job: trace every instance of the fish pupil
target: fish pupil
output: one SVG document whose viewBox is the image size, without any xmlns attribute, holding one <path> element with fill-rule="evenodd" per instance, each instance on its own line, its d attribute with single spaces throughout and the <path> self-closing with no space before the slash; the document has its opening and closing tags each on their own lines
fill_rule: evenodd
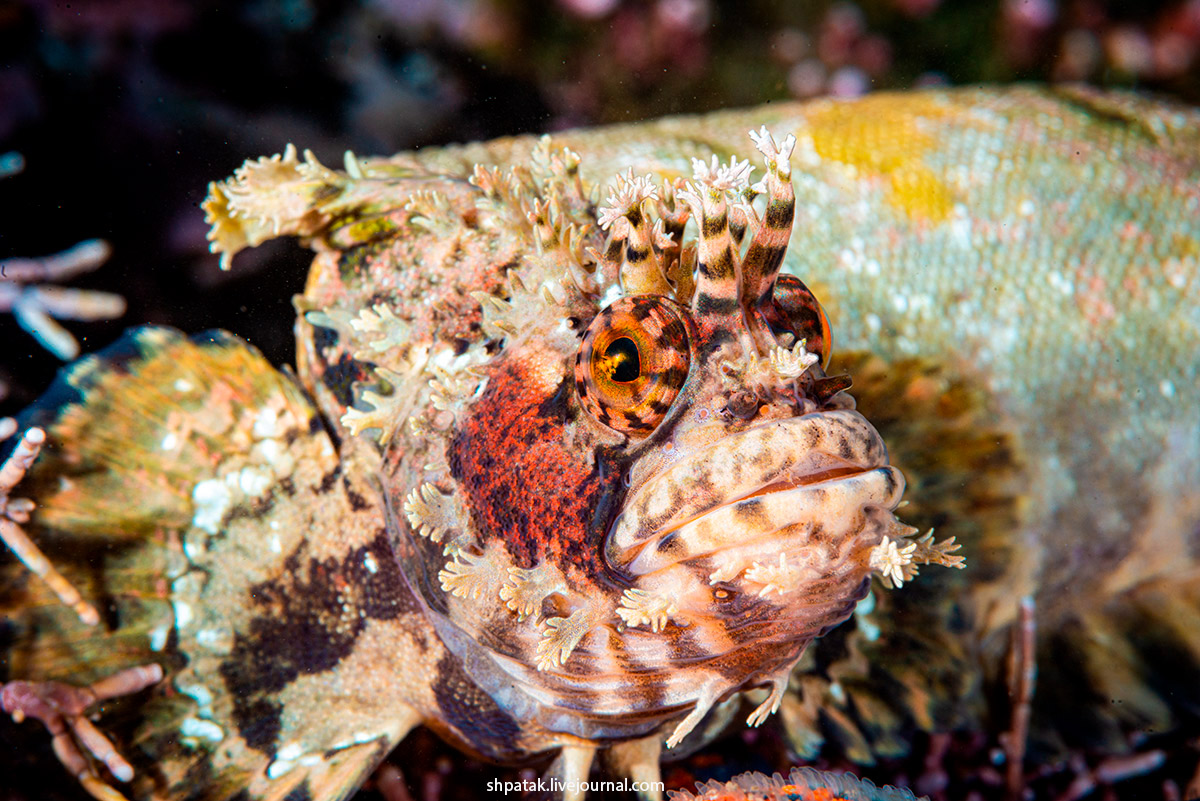
<svg viewBox="0 0 1200 801">
<path fill-rule="evenodd" d="M 613 341 L 605 350 L 602 364 L 604 371 L 615 383 L 627 383 L 637 380 L 641 375 L 639 354 L 636 344 L 629 337 L 622 337 Z"/>
</svg>

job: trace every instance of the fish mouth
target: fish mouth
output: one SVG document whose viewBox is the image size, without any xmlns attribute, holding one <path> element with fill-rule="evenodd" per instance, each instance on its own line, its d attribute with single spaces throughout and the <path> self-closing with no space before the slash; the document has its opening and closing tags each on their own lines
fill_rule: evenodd
<svg viewBox="0 0 1200 801">
<path fill-rule="evenodd" d="M 682 563 L 706 563 L 712 584 L 735 576 L 746 566 L 784 553 L 802 551 L 816 543 L 841 541 L 864 531 L 863 514 L 873 507 L 891 511 L 898 505 L 905 486 L 902 474 L 888 464 L 887 450 L 879 434 L 863 416 L 852 410 L 835 410 L 782 420 L 771 420 L 729 435 L 651 478 L 631 495 L 609 532 L 604 553 L 610 565 L 634 580 Z"/>
</svg>

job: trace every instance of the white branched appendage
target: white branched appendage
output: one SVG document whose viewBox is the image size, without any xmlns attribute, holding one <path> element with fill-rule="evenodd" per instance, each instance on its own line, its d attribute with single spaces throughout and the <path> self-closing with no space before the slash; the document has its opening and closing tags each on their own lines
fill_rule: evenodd
<svg viewBox="0 0 1200 801">
<path fill-rule="evenodd" d="M 349 326 L 369 340 L 362 356 L 356 354 L 356 358 L 366 358 L 386 352 L 394 348 L 406 349 L 412 341 L 412 328 L 410 324 L 397 317 L 388 305 L 377 303 L 371 308 L 361 310 L 357 316 L 349 321 Z"/>
<path fill-rule="evenodd" d="M 754 168 L 748 160 L 739 162 L 736 157 L 732 157 L 728 165 L 721 165 L 718 156 L 714 154 L 709 164 L 698 158 L 691 159 L 696 184 L 706 185 L 712 192 L 732 191 L 739 192 L 749 187 L 749 179 Z M 701 190 L 694 184 L 688 188 L 698 196 Z"/>
<path fill-rule="evenodd" d="M 501 560 L 498 547 L 493 544 L 480 555 L 464 550 L 458 550 L 439 573 L 438 578 L 442 589 L 457 597 L 472 600 L 488 597 L 496 597 L 503 582 L 507 577 L 507 572 L 500 566 Z"/>
<path fill-rule="evenodd" d="M 465 512 L 462 508 L 455 493 L 443 493 L 431 483 L 427 482 L 412 490 L 406 498 L 403 508 L 412 530 L 436 543 L 442 543 L 447 534 L 456 531 L 466 534 Z"/>
<path fill-rule="evenodd" d="M 955 554 L 961 547 L 952 537 L 940 542 L 933 541 L 933 530 L 914 540 L 909 538 L 918 531 L 911 527 L 898 525 L 893 533 L 895 538 L 884 535 L 880 543 L 871 550 L 868 559 L 868 567 L 879 574 L 884 585 L 889 588 L 901 586 L 917 576 L 921 564 L 935 564 L 947 567 L 961 569 L 965 567 L 965 557 Z"/>
<path fill-rule="evenodd" d="M 536 617 L 540 614 L 543 602 L 551 595 L 565 591 L 567 587 L 566 579 L 562 572 L 552 563 L 544 562 L 531 569 L 515 567 L 508 567 L 509 578 L 499 591 L 500 597 L 510 610 L 517 613 L 519 622 L 531 617 Z"/>
<path fill-rule="evenodd" d="M 302 162 L 294 145 L 288 144 L 283 153 L 245 162 L 228 181 L 210 184 L 208 196 L 202 205 L 211 228 L 209 233 L 210 251 L 221 254 L 220 269 L 229 270 L 234 255 L 241 250 L 282 235 L 312 235 L 325 226 L 352 176 L 339 173 L 322 165 L 311 151 L 305 149 Z M 354 158 L 355 172 L 362 174 L 361 164 Z"/>
<path fill-rule="evenodd" d="M 659 200 L 659 192 L 652 176 L 635 177 L 631 169 L 624 175 L 618 175 L 606 201 L 608 205 L 598 210 L 598 223 L 603 230 L 609 230 L 612 225 L 622 219 L 627 219 L 632 215 L 640 215 L 646 201 Z"/>
<path fill-rule="evenodd" d="M 581 158 L 579 154 L 566 147 L 554 147 L 551 135 L 543 135 L 531 153 L 530 158 L 530 171 L 532 179 L 543 186 L 552 183 L 558 185 L 562 201 L 579 207 L 585 207 L 590 203 L 579 172 Z"/>
<path fill-rule="evenodd" d="M 470 294 L 481 303 L 483 317 L 481 327 L 484 335 L 490 339 L 502 339 L 516 335 L 520 330 L 519 325 L 511 319 L 512 303 L 494 295 L 481 291 L 475 291 Z"/>
<path fill-rule="evenodd" d="M 45 582 L 64 604 L 72 608 L 84 624 L 95 625 L 100 621 L 96 609 L 84 600 L 74 586 L 56 570 L 42 551 L 35 545 L 22 528 L 22 524 L 27 522 L 35 506 L 30 499 L 9 497 L 12 489 L 22 480 L 37 457 L 45 440 L 45 433 L 40 428 L 30 428 L 24 434 L 8 458 L 0 468 L 0 538 L 26 567 Z M 0 419 L 0 442 L 6 439 L 16 432 L 16 422 L 10 418 Z"/>
<path fill-rule="evenodd" d="M 537 643 L 535 656 L 536 668 L 540 671 L 550 670 L 563 665 L 582 639 L 593 627 L 594 623 L 587 609 L 581 609 L 574 612 L 568 617 L 553 617 L 545 619 L 542 637 Z"/>
<path fill-rule="evenodd" d="M 748 133 L 755 146 L 764 157 L 769 175 L 777 174 L 780 179 L 785 180 L 789 179 L 791 174 L 790 159 L 796 144 L 795 136 L 789 134 L 781 144 L 777 143 L 764 124 L 757 133 L 752 130 Z"/>
<path fill-rule="evenodd" d="M 67 362 L 76 358 L 80 352 L 79 344 L 72 335 L 54 320 L 98 321 L 114 319 L 124 314 L 126 307 L 124 297 L 101 291 L 64 288 L 53 284 L 95 269 L 105 262 L 111 253 L 111 247 L 104 240 L 94 239 L 82 242 L 58 254 L 40 258 L 14 258 L 0 261 L 0 312 L 11 312 L 19 324 L 45 348 Z"/>
<path fill-rule="evenodd" d="M 479 390 L 483 376 L 470 368 L 457 373 L 451 373 L 444 369 L 434 366 L 434 378 L 430 379 L 430 401 L 436 410 L 453 413 L 456 417 L 464 411 L 466 407 Z"/>
<path fill-rule="evenodd" d="M 349 409 L 340 417 L 340 422 L 355 436 L 369 429 L 376 429 L 380 432 L 376 441 L 381 445 L 386 445 L 394 435 L 398 427 L 409 418 L 408 410 L 402 406 L 407 398 L 401 393 L 394 391 L 390 394 L 386 395 L 367 390 L 363 390 L 359 398 L 362 403 L 371 407 L 369 410 Z M 393 387 L 401 386 L 404 378 L 398 374 L 381 367 L 376 367 L 374 373 Z"/>
<path fill-rule="evenodd" d="M 788 686 L 791 670 L 790 666 L 783 669 L 777 674 L 771 677 L 771 691 L 768 696 L 750 715 L 747 719 L 747 724 L 752 727 L 758 727 L 779 709 Z"/>
<path fill-rule="evenodd" d="M 722 360 L 720 366 L 723 383 L 730 389 L 744 388 L 753 391 L 761 397 L 768 398 L 791 391 L 795 381 L 819 360 L 819 356 L 806 351 L 806 341 L 802 340 L 789 348 L 777 345 L 772 345 L 765 359 L 753 351 Z"/>
<path fill-rule="evenodd" d="M 615 612 L 627 626 L 633 627 L 648 625 L 654 633 L 660 633 L 675 615 L 680 613 L 674 600 L 666 596 L 638 589 L 626 589 L 620 601 L 620 605 Z"/>
<path fill-rule="evenodd" d="M 912 555 L 916 548 L 916 543 L 909 543 L 901 547 L 898 542 L 885 535 L 878 546 L 872 549 L 867 566 L 879 573 L 884 580 L 898 587 L 904 583 L 906 573 L 905 568 L 912 563 Z"/>
<path fill-rule="evenodd" d="M 680 277 L 680 245 L 666 229 L 662 213 L 668 215 L 673 228 L 681 231 L 688 215 L 675 215 L 674 190 L 666 185 L 661 191 L 650 176 L 635 177 L 631 171 L 616 177 L 607 198 L 607 205 L 598 210 L 598 225 L 610 234 L 603 253 L 592 252 L 592 256 L 601 266 L 600 272 L 609 280 L 618 276 L 625 295 L 660 294 L 680 298 L 691 291 L 691 281 Z M 652 223 L 648 208 L 652 204 L 659 210 L 660 217 Z"/>
<path fill-rule="evenodd" d="M 785 553 L 780 553 L 777 562 L 755 563 L 745 572 L 745 578 L 748 583 L 762 585 L 758 592 L 759 597 L 767 597 L 773 593 L 780 596 L 785 595 L 799 588 L 803 577 L 803 570 L 801 566 L 790 563 Z"/>
<path fill-rule="evenodd" d="M 789 349 L 781 346 L 776 346 L 769 352 L 769 362 L 775 373 L 779 378 L 785 381 L 793 381 L 798 378 L 820 359 L 818 355 L 808 352 L 806 348 L 807 340 L 802 339 Z"/>
<path fill-rule="evenodd" d="M 436 191 L 422 191 L 414 194 L 404 208 L 412 214 L 411 223 L 426 230 L 440 238 L 449 238 L 460 230 L 460 219 L 452 211 L 451 203 L 445 195 Z"/>
</svg>

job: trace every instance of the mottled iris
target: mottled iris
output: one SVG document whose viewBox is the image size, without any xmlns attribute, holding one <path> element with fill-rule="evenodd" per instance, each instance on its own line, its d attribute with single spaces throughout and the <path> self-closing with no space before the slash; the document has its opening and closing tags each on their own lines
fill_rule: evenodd
<svg viewBox="0 0 1200 801">
<path fill-rule="evenodd" d="M 658 296 L 623 297 L 600 312 L 586 331 L 576 359 L 575 381 L 581 405 L 601 423 L 623 433 L 642 438 L 652 432 L 664 419 L 687 378 L 691 357 L 687 312 L 672 300 Z"/>
</svg>

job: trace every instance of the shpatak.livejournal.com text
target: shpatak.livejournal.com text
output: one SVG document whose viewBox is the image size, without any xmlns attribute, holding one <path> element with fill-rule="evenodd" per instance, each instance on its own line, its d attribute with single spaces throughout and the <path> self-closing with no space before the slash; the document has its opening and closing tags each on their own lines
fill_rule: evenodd
<svg viewBox="0 0 1200 801">
<path fill-rule="evenodd" d="M 536 779 L 509 781 L 494 779 L 487 781 L 487 792 L 500 792 L 506 794 L 516 793 L 549 792 L 556 794 L 615 792 L 634 792 L 645 793 L 657 790 L 661 794 L 665 789 L 663 782 L 638 782 L 627 778 L 613 781 L 586 781 L 582 782 L 572 781 L 564 782 L 555 777 L 540 777 Z"/>
</svg>

